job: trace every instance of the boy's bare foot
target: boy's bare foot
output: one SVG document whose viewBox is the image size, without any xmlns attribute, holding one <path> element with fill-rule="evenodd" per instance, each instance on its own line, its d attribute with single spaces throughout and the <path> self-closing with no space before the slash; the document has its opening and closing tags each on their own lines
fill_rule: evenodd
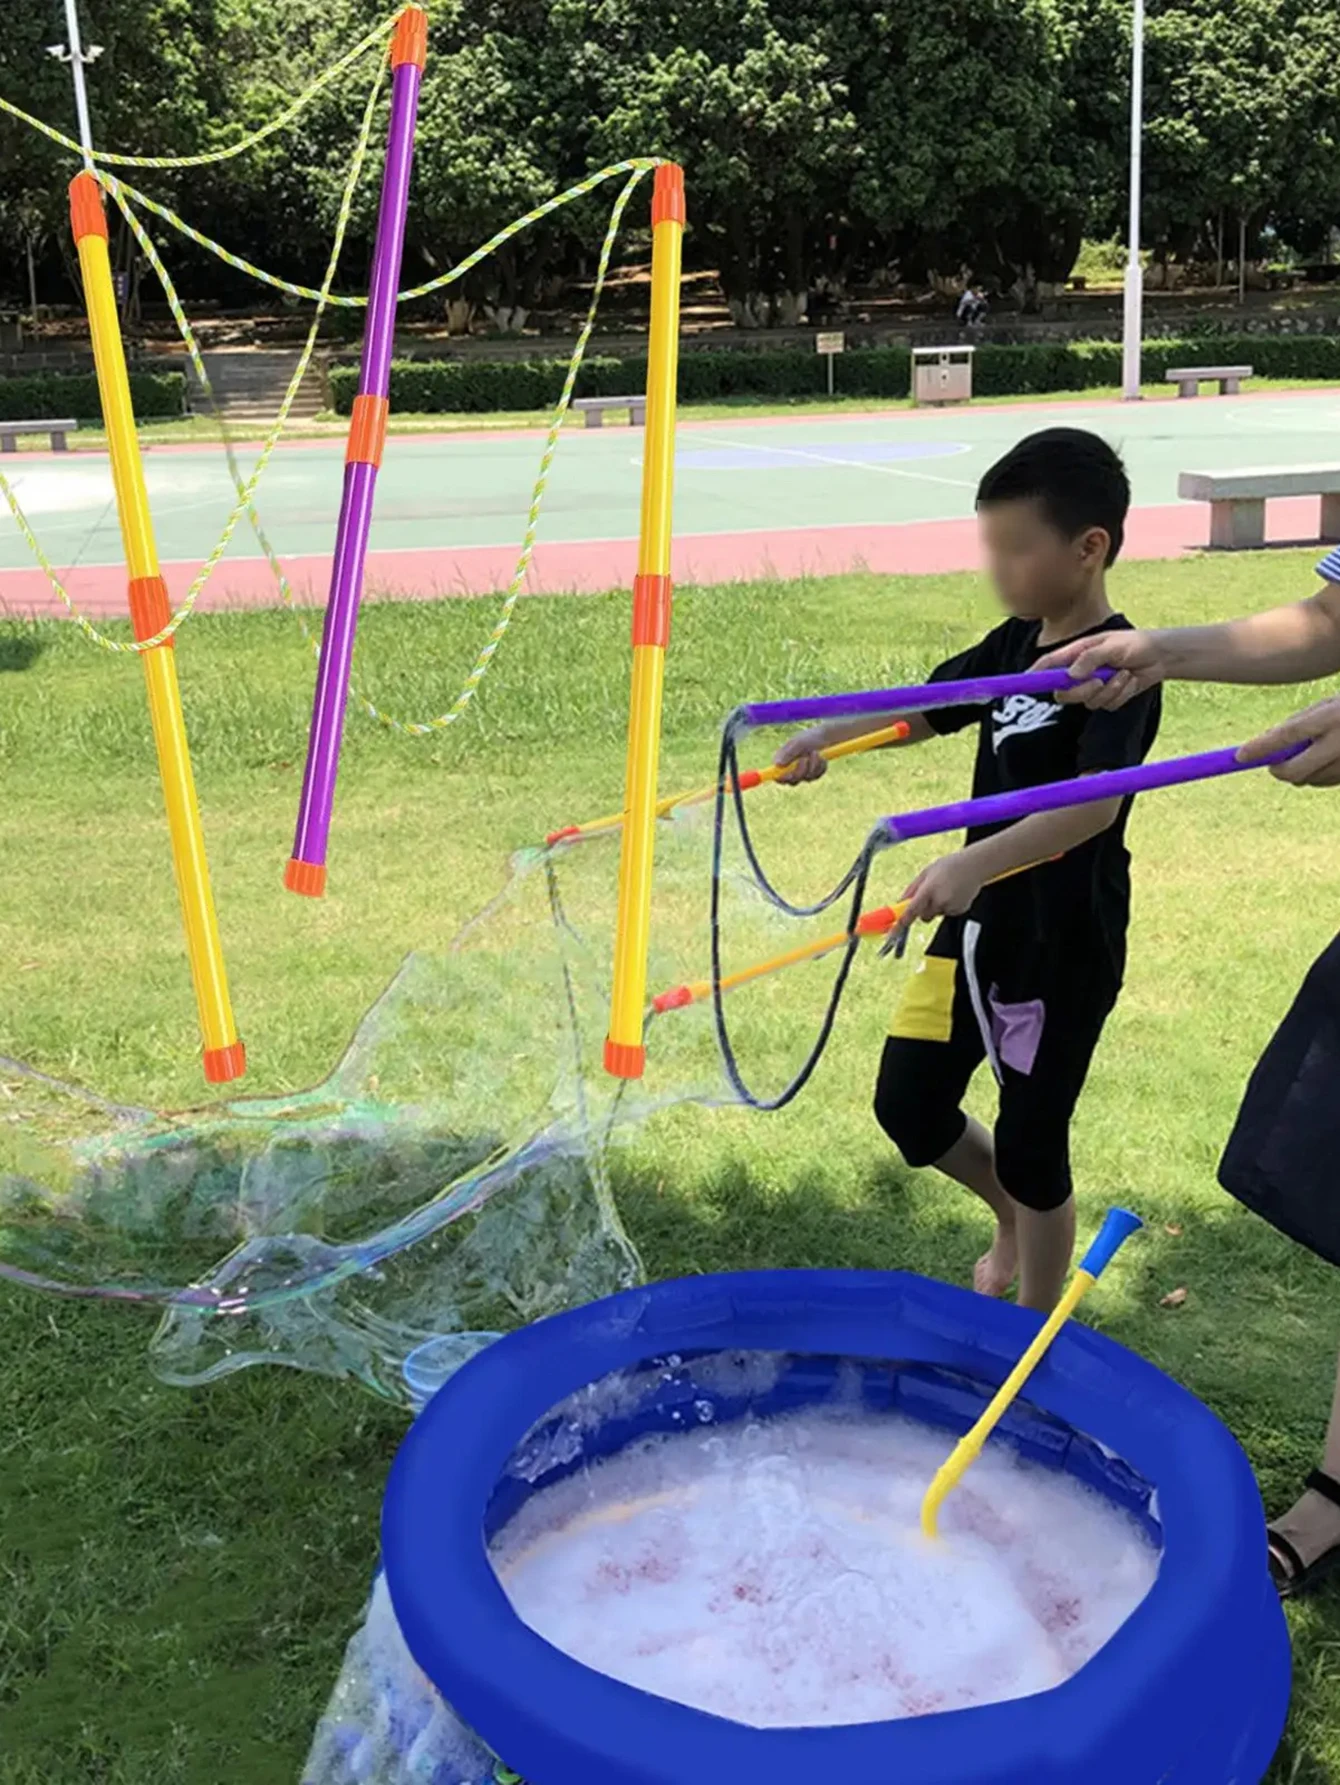
<svg viewBox="0 0 1340 1785">
<path fill-rule="evenodd" d="M 997 1298 L 1004 1296 L 1014 1282 L 1018 1272 L 1018 1248 L 1015 1230 L 998 1224 L 992 1247 L 977 1263 L 974 1269 L 974 1288 L 978 1293 Z"/>
</svg>

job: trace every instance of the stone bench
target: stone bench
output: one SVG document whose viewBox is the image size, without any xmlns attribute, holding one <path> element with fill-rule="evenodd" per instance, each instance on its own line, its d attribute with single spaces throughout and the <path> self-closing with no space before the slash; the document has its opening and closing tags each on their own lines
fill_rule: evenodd
<svg viewBox="0 0 1340 1785">
<path fill-rule="evenodd" d="M 1184 472 L 1179 475 L 1178 494 L 1184 499 L 1211 503 L 1211 546 L 1223 549 L 1250 549 L 1265 544 L 1265 503 L 1272 498 L 1317 495 L 1320 499 L 1320 541 L 1340 541 L 1340 464 L 1259 468 L 1218 472 Z"/>
<path fill-rule="evenodd" d="M 1179 398 L 1197 398 L 1201 382 L 1217 382 L 1220 395 L 1235 395 L 1240 393 L 1242 381 L 1253 376 L 1254 368 L 1249 366 L 1216 366 L 1169 368 L 1165 374 L 1165 381 L 1177 384 Z"/>
<path fill-rule="evenodd" d="M 48 434 L 53 451 L 67 451 L 67 434 L 78 430 L 78 422 L 74 419 L 57 420 L 38 420 L 0 421 L 0 451 L 16 452 L 19 435 Z"/>
<path fill-rule="evenodd" d="M 583 413 L 586 428 L 602 427 L 605 412 L 612 410 L 627 410 L 629 415 L 629 425 L 637 427 L 645 424 L 646 395 L 579 398 L 573 402 L 574 409 Z"/>
</svg>

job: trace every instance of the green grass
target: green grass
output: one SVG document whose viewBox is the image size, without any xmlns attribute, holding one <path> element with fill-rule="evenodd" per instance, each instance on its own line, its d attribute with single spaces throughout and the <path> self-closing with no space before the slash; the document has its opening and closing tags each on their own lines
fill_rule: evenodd
<svg viewBox="0 0 1340 1785">
<path fill-rule="evenodd" d="M 143 1361 L 153 1324 L 134 1313 L 0 1292 L 0 1785 L 292 1784 L 376 1562 L 378 1499 L 402 1421 L 353 1387 L 256 1370 L 192 1393 L 158 1386 Z M 1132 821 L 1138 897 L 1130 976 L 1077 1121 L 1076 1158 L 1086 1231 L 1112 1199 L 1134 1202 L 1151 1224 L 1095 1298 L 1091 1318 L 1183 1381 L 1226 1418 L 1247 1448 L 1272 1508 L 1288 1503 L 1318 1452 L 1340 1328 L 1335 1274 L 1240 1211 L 1214 1187 L 1214 1165 L 1250 1067 L 1340 910 L 1335 802 L 1257 777 L 1149 797 Z M 431 742 L 411 744 L 350 718 L 326 901 L 294 901 L 279 889 L 299 785 L 313 670 L 290 617 L 265 612 L 193 619 L 177 652 L 234 991 L 259 1091 L 317 1080 L 408 947 L 438 948 L 500 882 L 508 851 L 554 826 L 619 804 L 628 602 L 617 595 L 524 603 L 471 719 Z M 89 649 L 69 627 L 7 623 L 0 634 L 0 1050 L 114 1096 L 172 1107 L 198 1099 L 194 1029 L 137 667 Z M 898 969 L 863 962 L 829 1058 L 809 1092 L 777 1118 L 680 1108 L 652 1122 L 613 1166 L 626 1221 L 655 1274 L 760 1265 L 900 1265 L 963 1282 L 985 1235 L 976 1211 L 932 1179 L 899 1171 L 868 1117 L 868 1086 Z M 988 622 L 991 603 L 973 578 L 849 579 L 686 591 L 678 598 L 666 704 L 665 786 L 711 779 L 717 719 L 739 699 L 909 679 Z M 796 890 L 824 884 L 878 814 L 962 790 L 967 739 L 934 748 L 846 765 L 815 790 L 757 795 L 761 842 Z M 390 708 L 420 718 L 447 705 L 496 608 L 493 602 L 369 606 L 360 633 L 360 675 Z M 1119 569 L 1115 597 L 1145 622 L 1202 620 L 1265 606 L 1311 587 L 1307 554 L 1269 553 Z M 1298 1666 L 1294 1716 L 1271 1785 L 1340 1785 L 1340 1594 L 1290 1610 Z M 1161 754 L 1234 741 L 1301 703 L 1306 690 L 1171 692 Z M 777 1079 L 803 1050 L 815 999 L 795 981 L 758 1022 L 738 1003 L 749 1071 Z M 699 897 L 667 900 L 657 919 L 690 956 L 707 949 Z M 874 892 L 894 892 L 919 860 L 892 855 Z M 0 1122 L 21 1093 L 0 1078 Z M 1190 1293 L 1175 1312 L 1158 1304 L 1175 1287 Z"/>
<path fill-rule="evenodd" d="M 678 416 L 685 422 L 729 421 L 744 413 L 759 418 L 789 415 L 888 413 L 913 407 L 909 399 L 838 396 L 783 399 L 757 399 L 746 396 L 709 403 L 681 405 Z M 401 413 L 390 416 L 389 431 L 394 434 L 433 434 L 546 429 L 552 417 L 548 411 L 502 411 L 485 413 Z M 218 442 L 222 437 L 219 425 L 211 415 L 195 414 L 175 420 L 146 420 L 139 428 L 140 443 L 147 447 Z M 1082 404 L 1114 400 L 1122 394 L 1116 386 L 1031 397 L 1017 395 L 977 397 L 976 407 L 1018 404 Z M 285 430 L 285 439 L 345 438 L 349 419 L 324 410 L 315 416 L 293 419 Z M 1329 387 L 1319 380 L 1254 378 L 1249 387 L 1254 391 L 1306 391 Z M 102 429 L 88 427 L 69 437 L 72 451 L 104 451 L 107 445 Z M 263 440 L 267 431 L 266 423 L 230 422 L 229 437 L 235 440 Z M 1150 381 L 1141 388 L 1146 399 L 1175 400 L 1176 395 L 1164 381 Z M 50 443 L 46 434 L 19 435 L 20 450 L 46 449 Z M 580 418 L 573 417 L 566 425 L 581 428 Z M 617 417 L 605 424 L 611 427 L 623 425 Z"/>
</svg>

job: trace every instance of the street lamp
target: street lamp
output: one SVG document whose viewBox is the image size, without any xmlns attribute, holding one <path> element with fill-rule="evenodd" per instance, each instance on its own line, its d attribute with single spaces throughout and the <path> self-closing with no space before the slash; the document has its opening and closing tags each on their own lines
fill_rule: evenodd
<svg viewBox="0 0 1340 1785">
<path fill-rule="evenodd" d="M 102 55 L 104 45 L 90 44 L 86 49 L 82 48 L 76 0 L 65 0 L 67 42 L 46 46 L 48 54 L 71 67 L 74 87 L 80 137 L 86 168 L 92 169 L 92 135 L 84 76 L 84 69 Z"/>
<path fill-rule="evenodd" d="M 1141 363 L 1143 311 L 1143 272 L 1140 258 L 1145 0 L 1134 0 L 1131 93 L 1128 257 L 1124 280 L 1123 351 L 1123 398 L 1137 401 L 1141 394 Z"/>
</svg>

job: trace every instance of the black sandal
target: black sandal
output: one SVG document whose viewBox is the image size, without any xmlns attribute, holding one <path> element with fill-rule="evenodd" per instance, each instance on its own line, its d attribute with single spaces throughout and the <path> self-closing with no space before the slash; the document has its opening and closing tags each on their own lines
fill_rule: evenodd
<svg viewBox="0 0 1340 1785">
<path fill-rule="evenodd" d="M 1340 1540 L 1333 1544 L 1311 1563 L 1305 1563 L 1293 1542 L 1271 1527 L 1268 1532 L 1270 1574 L 1281 1599 L 1288 1599 L 1313 1591 L 1340 1570 Z M 1314 1492 L 1340 1509 L 1340 1483 L 1321 1470 L 1314 1470 L 1306 1479 L 1305 1490 Z"/>
</svg>

